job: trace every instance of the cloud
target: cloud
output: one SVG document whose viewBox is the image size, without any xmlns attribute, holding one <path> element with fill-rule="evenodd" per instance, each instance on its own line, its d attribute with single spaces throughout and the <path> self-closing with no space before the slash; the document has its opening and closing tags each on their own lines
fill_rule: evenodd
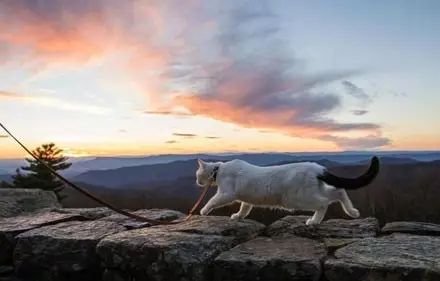
<svg viewBox="0 0 440 281">
<path fill-rule="evenodd" d="M 205 136 L 206 139 L 220 139 L 220 137 L 214 136 Z"/>
<path fill-rule="evenodd" d="M 63 100 L 58 98 L 39 95 L 30 95 L 1 90 L 0 91 L 0 98 L 4 98 L 32 104 L 35 104 L 40 106 L 49 107 L 61 110 L 71 111 L 75 111 L 93 114 L 104 114 L 109 112 L 109 109 L 102 107 L 89 104 L 79 103 L 76 102 Z"/>
<path fill-rule="evenodd" d="M 170 140 L 165 142 L 167 144 L 174 144 L 178 142 L 175 140 Z"/>
<path fill-rule="evenodd" d="M 194 84 L 199 84 L 202 86 L 173 95 L 172 106 L 182 106 L 195 115 L 200 115 L 246 127 L 283 132 L 292 136 L 317 138 L 337 132 L 352 131 L 364 131 L 368 133 L 376 133 L 380 128 L 379 124 L 355 122 L 341 122 L 331 118 L 331 113 L 341 108 L 341 97 L 337 94 L 323 90 L 325 86 L 360 73 L 356 70 L 340 71 L 331 71 L 311 74 L 304 72 L 300 61 L 287 52 L 282 41 L 277 39 L 276 17 L 264 9 L 250 10 L 240 10 L 227 13 L 224 22 L 219 22 L 220 30 L 219 35 L 216 39 L 220 47 L 216 56 L 205 61 L 200 60 L 193 64 L 201 65 L 205 77 L 210 77 L 209 81 L 200 81 L 198 72 L 194 77 L 186 71 L 183 76 Z M 270 28 L 264 30 L 252 28 L 255 23 L 264 21 Z"/>
<path fill-rule="evenodd" d="M 375 135 L 369 135 L 362 137 L 354 138 L 335 136 L 330 135 L 320 137 L 323 140 L 331 141 L 335 143 L 342 148 L 347 150 L 366 149 L 372 149 L 384 146 L 391 144 L 391 141 L 387 138 Z"/>
<path fill-rule="evenodd" d="M 0 138 L 8 138 L 9 136 L 8 135 L 4 135 L 0 134 Z"/>
<path fill-rule="evenodd" d="M 345 80 L 341 82 L 347 94 L 359 100 L 362 105 L 366 105 L 370 103 L 372 100 L 372 98 L 361 88 L 357 86 L 353 83 L 349 81 Z"/>
<path fill-rule="evenodd" d="M 367 110 L 352 110 L 351 112 L 355 115 L 359 116 L 367 114 L 369 111 Z"/>
<path fill-rule="evenodd" d="M 342 122 L 332 118 L 332 113 L 342 109 L 341 95 L 327 90 L 329 84 L 342 82 L 347 93 L 366 104 L 370 97 L 361 89 L 347 79 L 359 74 L 358 70 L 315 72 L 306 72 L 303 61 L 293 56 L 290 48 L 280 35 L 279 19 L 270 10 L 265 2 L 231 5 L 223 2 L 219 7 L 213 9 L 212 5 L 202 1 L 188 1 L 182 6 L 180 2 L 168 1 L 146 2 L 130 0 L 121 2 L 116 0 L 78 1 L 32 1 L 18 0 L 0 2 L 0 40 L 5 46 L 0 52 L 8 52 L 8 56 L 24 64 L 38 64 L 41 68 L 59 64 L 82 65 L 94 59 L 109 58 L 120 68 L 132 84 L 146 96 L 149 108 L 144 114 L 179 116 L 202 116 L 247 127 L 280 132 L 298 137 L 321 139 L 325 136 L 340 132 L 360 131 L 367 135 L 378 134 L 382 128 L 376 123 Z M 100 111 L 99 109 L 48 99 L 35 102 L 68 110 Z M 179 137 L 196 137 L 192 134 L 183 134 Z M 336 143 L 341 141 L 327 139 Z"/>
<path fill-rule="evenodd" d="M 183 112 L 176 111 L 160 110 L 148 110 L 144 111 L 145 114 L 156 115 L 167 115 L 184 116 L 192 116 L 192 114 Z"/>
<path fill-rule="evenodd" d="M 24 95 L 12 92 L 0 90 L 0 98 L 15 99 L 26 98 L 26 96 Z"/>
<path fill-rule="evenodd" d="M 196 134 L 188 133 L 174 133 L 171 135 L 175 136 L 188 138 L 192 138 L 197 136 Z"/>
</svg>

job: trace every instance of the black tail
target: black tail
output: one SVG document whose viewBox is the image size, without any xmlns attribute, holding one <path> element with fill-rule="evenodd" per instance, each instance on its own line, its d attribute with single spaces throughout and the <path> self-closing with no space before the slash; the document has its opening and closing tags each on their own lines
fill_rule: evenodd
<svg viewBox="0 0 440 281">
<path fill-rule="evenodd" d="M 328 184 L 337 188 L 350 189 L 357 189 L 367 185 L 371 183 L 379 172 L 379 158 L 375 156 L 371 159 L 371 163 L 367 171 L 362 175 L 356 178 L 347 178 L 339 177 L 330 173 L 326 170 L 323 174 L 318 176 L 317 178 Z"/>
</svg>

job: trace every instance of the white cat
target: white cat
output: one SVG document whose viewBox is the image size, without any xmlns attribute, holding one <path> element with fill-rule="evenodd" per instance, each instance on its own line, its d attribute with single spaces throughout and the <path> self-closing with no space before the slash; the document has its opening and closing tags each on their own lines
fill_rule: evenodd
<svg viewBox="0 0 440 281">
<path fill-rule="evenodd" d="M 333 202 L 340 202 L 344 211 L 353 218 L 359 217 L 359 211 L 353 207 L 352 203 L 346 193 L 345 189 L 356 189 L 369 184 L 377 176 L 379 169 L 379 161 L 377 157 L 373 157 L 368 171 L 359 177 L 355 178 L 342 178 L 329 173 L 326 168 L 316 163 L 306 162 L 264 167 L 256 166 L 241 160 L 234 160 L 227 162 L 206 162 L 199 160 L 199 167 L 196 173 L 197 185 L 204 186 L 211 184 L 219 186 L 217 192 L 207 203 L 201 211 L 201 215 L 207 215 L 214 209 L 237 202 L 241 203 L 240 210 L 231 216 L 232 219 L 245 218 L 250 212 L 253 206 L 287 209 L 291 211 L 295 209 L 302 210 L 315 211 L 313 217 L 307 220 L 306 225 L 319 224 L 324 217 L 329 204 Z"/>
</svg>

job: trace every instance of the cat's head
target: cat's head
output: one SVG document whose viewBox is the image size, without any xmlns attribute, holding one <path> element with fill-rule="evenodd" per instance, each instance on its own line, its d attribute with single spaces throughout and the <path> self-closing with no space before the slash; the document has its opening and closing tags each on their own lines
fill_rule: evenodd
<svg viewBox="0 0 440 281">
<path fill-rule="evenodd" d="M 217 165 L 216 163 L 208 162 L 206 162 L 200 159 L 198 159 L 198 164 L 199 166 L 196 172 L 196 184 L 203 187 L 210 184 L 211 177 L 213 173 L 214 169 Z"/>
</svg>

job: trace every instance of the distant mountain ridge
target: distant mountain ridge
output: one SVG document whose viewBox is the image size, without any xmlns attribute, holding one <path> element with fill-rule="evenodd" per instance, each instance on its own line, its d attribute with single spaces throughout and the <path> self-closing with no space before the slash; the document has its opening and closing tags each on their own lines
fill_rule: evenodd
<svg viewBox="0 0 440 281">
<path fill-rule="evenodd" d="M 145 186 L 158 183 L 169 183 L 181 178 L 190 178 L 195 181 L 194 175 L 197 168 L 197 159 L 191 159 L 189 160 L 181 160 L 167 163 L 143 165 L 104 170 L 94 170 L 83 173 L 72 178 L 74 181 L 87 183 L 88 184 L 113 188 L 144 185 Z M 306 161 L 313 161 L 327 167 L 332 167 L 344 165 L 363 166 L 367 166 L 370 159 L 367 155 L 361 160 L 348 163 L 343 163 L 321 158 L 316 160 L 310 159 L 300 159 L 299 157 L 289 156 L 280 157 L 279 155 L 270 157 L 265 157 L 245 155 L 241 159 L 260 166 L 275 165 Z M 409 158 L 380 157 L 382 165 L 398 165 L 419 163 L 419 161 Z M 213 157 L 211 156 L 204 160 L 223 161 L 228 161 L 238 156 L 225 156 Z"/>
<path fill-rule="evenodd" d="M 440 152 L 434 151 L 379 151 L 375 152 L 361 151 L 347 151 L 345 152 L 324 152 L 274 153 L 270 152 L 264 153 L 231 153 L 209 154 L 170 154 L 143 156 L 128 157 L 124 156 L 108 157 L 93 157 L 71 158 L 70 161 L 74 164 L 67 170 L 62 172 L 64 176 L 73 177 L 88 171 L 97 170 L 105 170 L 144 165 L 170 163 L 176 161 L 182 161 L 200 158 L 203 159 L 210 159 L 215 161 L 224 160 L 226 161 L 237 158 L 259 165 L 266 165 L 278 162 L 301 161 L 319 161 L 326 159 L 333 162 L 344 163 L 349 163 L 363 161 L 367 161 L 372 154 L 383 157 L 404 158 L 408 158 L 420 161 L 427 161 L 440 160 Z M 9 174 L 14 173 L 16 168 L 27 164 L 23 159 L 0 159 L 0 174 Z"/>
</svg>

